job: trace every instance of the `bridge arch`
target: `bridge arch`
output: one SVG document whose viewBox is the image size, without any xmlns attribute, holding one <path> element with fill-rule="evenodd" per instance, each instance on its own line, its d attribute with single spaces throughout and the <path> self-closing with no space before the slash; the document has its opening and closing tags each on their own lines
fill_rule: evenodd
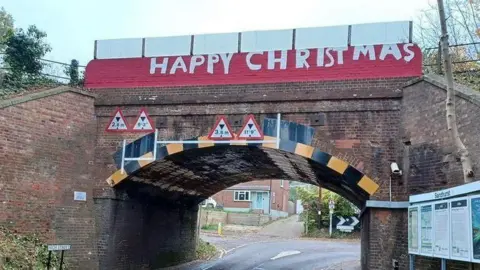
<svg viewBox="0 0 480 270">
<path fill-rule="evenodd" d="M 154 132 L 133 142 L 125 147 L 125 157 L 139 157 L 140 160 L 126 161 L 121 170 L 121 150 L 115 156 L 118 169 L 107 180 L 108 184 L 114 187 L 120 186 L 126 182 L 155 186 L 161 190 L 169 191 L 177 196 L 187 195 L 197 197 L 201 200 L 238 183 L 254 180 L 271 179 L 285 179 L 299 181 L 321 186 L 342 195 L 360 208 L 365 205 L 366 200 L 378 190 L 379 186 L 375 181 L 347 162 L 318 148 L 295 141 L 281 139 L 278 149 L 276 143 L 242 143 L 218 144 L 208 140 L 207 135 L 189 139 L 189 141 L 199 141 L 199 143 L 171 144 L 160 146 L 154 150 Z M 265 140 L 272 141 L 275 137 L 265 136 Z"/>
</svg>

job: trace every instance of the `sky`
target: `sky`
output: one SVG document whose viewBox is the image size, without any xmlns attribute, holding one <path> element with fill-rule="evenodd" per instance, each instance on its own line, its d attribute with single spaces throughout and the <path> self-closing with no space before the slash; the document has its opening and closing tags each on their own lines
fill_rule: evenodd
<svg viewBox="0 0 480 270">
<path fill-rule="evenodd" d="M 47 33 L 47 40 L 53 49 L 45 58 L 66 63 L 73 59 L 79 60 L 81 65 L 86 65 L 93 57 L 94 41 L 100 39 L 171 36 L 176 35 L 235 32 L 251 30 L 289 29 L 293 28 L 407 20 L 415 20 L 422 9 L 426 9 L 432 0 L 404 0 L 400 1 L 388 0 L 134 0 L 2 0 L 0 4 L 14 17 L 16 27 L 25 28 L 33 24 Z"/>
</svg>

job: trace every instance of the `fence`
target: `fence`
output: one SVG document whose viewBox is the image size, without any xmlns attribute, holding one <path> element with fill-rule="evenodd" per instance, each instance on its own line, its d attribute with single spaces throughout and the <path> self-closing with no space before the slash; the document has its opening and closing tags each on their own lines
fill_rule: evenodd
<svg viewBox="0 0 480 270">
<path fill-rule="evenodd" d="M 70 81 L 70 77 L 66 74 L 66 70 L 70 67 L 71 63 L 66 63 L 45 59 L 40 59 L 43 65 L 43 69 L 42 70 L 41 75 L 48 77 L 57 81 L 62 84 L 66 84 Z M 0 70 L 7 70 L 9 69 L 6 65 L 3 59 L 5 53 L 0 53 Z M 85 70 L 85 66 L 79 64 L 79 74 L 82 74 Z"/>
<path fill-rule="evenodd" d="M 452 61 L 453 69 L 454 73 L 474 73 L 480 76 L 480 42 L 475 42 L 471 43 L 455 44 L 449 46 L 452 57 Z M 434 73 L 443 74 L 443 59 L 440 46 L 436 47 L 430 48 L 425 48 L 423 52 L 423 61 L 425 70 Z"/>
</svg>

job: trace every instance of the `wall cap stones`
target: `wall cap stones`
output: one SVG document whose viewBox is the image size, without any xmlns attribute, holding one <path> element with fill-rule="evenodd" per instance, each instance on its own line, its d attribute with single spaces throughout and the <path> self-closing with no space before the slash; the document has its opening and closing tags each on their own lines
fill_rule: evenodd
<svg viewBox="0 0 480 270">
<path fill-rule="evenodd" d="M 61 94 L 67 92 L 71 92 L 85 96 L 89 97 L 96 98 L 95 94 L 78 89 L 66 86 L 62 86 L 54 88 L 40 91 L 32 93 L 28 93 L 28 92 L 24 95 L 18 96 L 4 100 L 0 100 L 0 109 L 6 108 L 12 106 L 31 101 L 44 98 L 55 95 Z"/>
<path fill-rule="evenodd" d="M 455 83 L 454 85 L 456 92 L 456 96 L 464 99 L 480 107 L 480 93 L 463 84 Z M 445 79 L 441 76 L 434 74 L 428 74 L 418 78 L 412 80 L 407 82 L 402 88 L 408 87 L 420 82 L 424 81 L 436 86 L 445 91 L 447 87 L 446 84 Z"/>
</svg>

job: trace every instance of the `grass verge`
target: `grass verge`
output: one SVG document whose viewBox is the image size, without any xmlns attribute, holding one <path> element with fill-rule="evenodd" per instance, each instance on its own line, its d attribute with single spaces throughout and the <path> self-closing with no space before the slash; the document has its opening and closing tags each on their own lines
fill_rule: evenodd
<svg viewBox="0 0 480 270">
<path fill-rule="evenodd" d="M 321 229 L 321 230 L 314 228 L 316 229 L 309 230 L 308 234 L 303 234 L 302 236 L 306 238 L 321 238 L 342 239 L 360 239 L 360 232 L 352 232 L 350 233 L 338 231 L 333 231 L 331 236 L 330 237 L 328 229 Z"/>
<path fill-rule="evenodd" d="M 204 241 L 200 239 L 197 247 L 196 254 L 196 259 L 199 260 L 208 260 L 215 256 L 217 252 L 217 251 L 216 247 L 207 242 Z"/>
</svg>

